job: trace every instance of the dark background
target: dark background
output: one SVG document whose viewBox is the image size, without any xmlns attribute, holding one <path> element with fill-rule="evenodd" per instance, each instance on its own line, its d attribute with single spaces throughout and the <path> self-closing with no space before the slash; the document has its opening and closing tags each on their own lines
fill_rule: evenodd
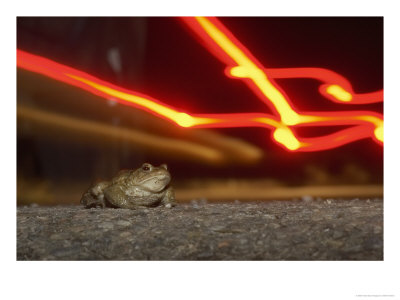
<svg viewBox="0 0 400 300">
<path fill-rule="evenodd" d="M 223 73 L 225 66 L 203 48 L 190 31 L 178 18 L 132 17 L 126 18 L 74 17 L 17 17 L 17 47 L 81 70 L 117 85 L 149 95 L 179 109 L 195 113 L 270 112 L 241 81 L 228 79 Z M 266 68 L 291 67 L 319 67 L 333 70 L 349 79 L 356 93 L 371 92 L 383 88 L 383 17 L 223 17 L 221 21 L 252 53 Z M 332 179 L 332 184 L 340 183 L 357 184 L 383 183 L 383 148 L 368 138 L 331 150 L 306 153 L 294 153 L 286 151 L 270 140 L 270 130 L 258 128 L 214 129 L 223 134 L 238 137 L 265 150 L 264 158 L 256 164 L 248 165 L 209 166 L 199 162 L 183 162 L 177 157 L 167 162 L 175 179 L 200 178 L 273 178 L 290 185 L 319 184 L 318 176 L 327 176 Z M 110 177 L 120 168 L 135 168 L 146 161 L 156 164 L 165 162 L 156 155 L 138 151 L 130 152 L 121 145 L 106 155 L 102 152 L 111 150 L 45 139 L 39 140 L 19 136 L 17 142 L 17 166 L 18 176 L 40 178 L 56 181 L 72 178 L 86 182 L 99 176 Z M 318 94 L 318 81 L 306 79 L 275 80 L 287 93 L 297 109 L 309 111 L 344 110 L 371 110 L 383 113 L 383 104 L 355 105 L 343 105 L 332 103 Z M 34 106 L 82 117 L 96 119 L 116 126 L 129 124 L 129 114 L 116 112 L 135 110 L 124 107 L 109 108 L 110 114 L 97 112 L 87 104 L 77 105 L 47 101 L 38 95 L 31 95 L 30 100 Z M 122 68 L 117 73 L 110 65 L 107 56 L 111 48 L 118 49 Z M 310 128 L 297 129 L 302 136 L 312 136 L 332 132 L 335 128 Z M 117 159 L 112 168 L 98 169 L 95 165 L 106 164 L 110 155 Z M 16 104 L 23 103 L 23 99 L 19 96 Z"/>
</svg>

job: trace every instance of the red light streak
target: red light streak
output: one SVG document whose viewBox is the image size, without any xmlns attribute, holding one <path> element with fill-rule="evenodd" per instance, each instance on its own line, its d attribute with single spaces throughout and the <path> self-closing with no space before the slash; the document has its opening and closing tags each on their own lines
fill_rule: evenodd
<svg viewBox="0 0 400 300">
<path fill-rule="evenodd" d="M 182 18 L 185 22 L 202 40 L 207 49 L 226 65 L 225 74 L 229 77 L 243 80 L 253 91 L 259 99 L 271 108 L 275 115 L 279 116 L 280 124 L 273 133 L 273 138 L 290 150 L 314 151 L 336 147 L 361 138 L 370 137 L 379 143 L 383 143 L 383 119 L 380 114 L 373 112 L 302 112 L 294 109 L 294 106 L 283 90 L 274 82 L 273 78 L 296 78 L 300 77 L 313 78 L 323 82 L 319 90 L 324 96 L 333 101 L 341 103 L 363 104 L 383 101 L 383 91 L 364 94 L 355 94 L 348 80 L 333 71 L 317 68 L 276 69 L 268 70 L 248 51 L 218 19 L 214 18 L 197 17 L 195 18 Z M 292 129 L 293 126 L 328 125 L 351 125 L 355 126 L 332 134 L 320 137 L 298 139 Z"/>
<path fill-rule="evenodd" d="M 322 68 L 282 68 L 276 69 L 271 68 L 264 70 L 273 78 L 309 78 L 317 80 L 323 83 L 319 89 L 320 93 L 328 99 L 341 104 L 364 104 L 382 102 L 383 100 L 383 90 L 368 93 L 360 94 L 355 93 L 349 81 L 344 77 L 330 70 Z M 347 100 L 342 100 L 335 96 L 335 94 L 328 94 L 327 89 L 332 86 L 337 86 L 350 95 L 351 99 Z"/>
<path fill-rule="evenodd" d="M 168 105 L 149 96 L 114 85 L 83 72 L 21 50 L 17 50 L 17 66 L 24 69 L 44 75 L 80 88 L 107 99 L 113 97 L 120 103 L 133 106 L 142 109 L 176 124 L 182 127 L 212 128 L 225 127 L 264 127 L 272 130 L 272 139 L 286 150 L 297 151 L 316 151 L 334 148 L 364 138 L 371 138 L 379 144 L 383 144 L 383 118 L 381 114 L 368 111 L 310 112 L 302 112 L 295 109 L 289 98 L 281 88 L 274 82 L 273 78 L 310 78 L 318 80 L 322 83 L 319 89 L 320 93 L 328 99 L 341 104 L 363 104 L 383 101 L 383 91 L 361 94 L 356 94 L 348 80 L 342 76 L 330 70 L 318 68 L 302 68 L 266 69 L 216 18 L 197 17 L 199 18 L 182 18 L 185 22 L 203 41 L 208 50 L 212 53 L 226 65 L 225 73 L 228 77 L 242 80 L 248 85 L 261 101 L 272 109 L 273 115 L 262 113 L 192 114 L 179 111 Z M 294 131 L 295 126 L 334 126 L 337 125 L 351 125 L 353 126 L 322 137 L 304 138 L 298 137 Z"/>
</svg>

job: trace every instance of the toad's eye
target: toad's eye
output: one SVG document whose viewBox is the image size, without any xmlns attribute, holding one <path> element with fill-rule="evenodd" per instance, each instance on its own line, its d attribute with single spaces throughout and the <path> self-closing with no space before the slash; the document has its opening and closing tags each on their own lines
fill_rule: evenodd
<svg viewBox="0 0 400 300">
<path fill-rule="evenodd" d="M 150 166 L 146 164 L 147 165 L 143 165 L 142 168 L 142 170 L 147 171 L 151 170 L 150 169 Z"/>
</svg>

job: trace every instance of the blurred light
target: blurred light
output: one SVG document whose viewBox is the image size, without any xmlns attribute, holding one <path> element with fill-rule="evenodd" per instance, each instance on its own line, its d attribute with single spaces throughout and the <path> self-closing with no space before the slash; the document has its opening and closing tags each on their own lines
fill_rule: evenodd
<svg viewBox="0 0 400 300">
<path fill-rule="evenodd" d="M 278 142 L 280 142 L 285 145 L 288 149 L 293 151 L 299 149 L 301 145 L 300 143 L 293 134 L 293 132 L 287 128 L 279 128 L 274 131 L 273 136 Z"/>
<path fill-rule="evenodd" d="M 368 137 L 374 138 L 379 142 L 383 142 L 383 120 L 380 114 L 373 112 L 302 112 L 296 110 L 283 90 L 274 82 L 272 78 L 312 78 L 322 82 L 319 91 L 330 100 L 340 103 L 363 104 L 383 101 L 383 90 L 371 93 L 359 94 L 354 93 L 350 83 L 346 78 L 330 70 L 319 68 L 298 68 L 266 69 L 250 52 L 247 48 L 236 39 L 233 35 L 217 18 L 205 17 L 188 18 L 184 17 L 184 21 L 203 41 L 208 50 L 226 65 L 226 73 L 229 77 L 242 79 L 255 93 L 259 99 L 273 109 L 280 121 L 280 127 L 274 131 L 273 138 L 289 150 L 310 151 L 322 150 L 336 147 L 352 141 Z M 355 125 L 351 128 L 339 131 L 335 134 L 321 137 L 298 139 L 290 127 L 299 126 L 310 126 L 312 125 L 324 126 L 347 125 Z M 263 119 L 263 123 L 267 123 L 265 117 L 255 121 Z"/>
<path fill-rule="evenodd" d="M 351 101 L 352 99 L 352 95 L 341 87 L 342 86 L 336 85 L 331 85 L 326 88 L 326 92 L 331 95 L 333 96 L 340 101 L 347 102 Z"/>
<path fill-rule="evenodd" d="M 371 138 L 382 145 L 383 139 L 383 116 L 375 112 L 366 111 L 302 112 L 296 109 L 282 89 L 274 82 L 273 78 L 313 78 L 322 82 L 319 91 L 328 99 L 343 104 L 363 104 L 383 101 L 383 91 L 363 94 L 354 93 L 348 80 L 333 71 L 319 68 L 309 68 L 265 69 L 262 65 L 216 18 L 197 17 L 195 18 L 182 18 L 185 22 L 199 37 L 203 39 L 209 51 L 217 56 L 226 66 L 226 73 L 229 77 L 241 79 L 253 90 L 260 100 L 273 111 L 273 115 L 261 113 L 191 114 L 179 111 L 149 96 L 119 87 L 94 77 L 88 74 L 41 57 L 17 49 L 17 66 L 81 88 L 106 99 L 113 97 L 122 104 L 128 104 L 147 111 L 157 116 L 161 117 L 182 127 L 199 127 L 206 128 L 229 127 L 265 127 L 273 130 L 272 139 L 279 145 L 288 150 L 295 151 L 316 151 L 334 148 L 364 138 Z M 319 137 L 307 138 L 300 138 L 296 135 L 294 130 L 296 126 L 337 126 L 339 125 L 351 125 L 352 127 L 340 130 L 332 134 Z"/>
</svg>

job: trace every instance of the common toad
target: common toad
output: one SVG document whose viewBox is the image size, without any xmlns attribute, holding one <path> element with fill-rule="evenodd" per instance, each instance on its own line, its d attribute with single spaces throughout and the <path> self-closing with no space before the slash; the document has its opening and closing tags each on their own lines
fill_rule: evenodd
<svg viewBox="0 0 400 300">
<path fill-rule="evenodd" d="M 167 169 L 167 165 L 163 164 L 158 168 L 146 162 L 142 167 L 136 170 L 125 170 L 121 171 L 110 181 L 106 181 L 100 182 L 91 187 L 82 197 L 80 202 L 87 208 L 100 206 L 103 208 L 107 206 L 134 209 L 141 207 L 146 207 L 162 205 L 169 208 L 175 205 L 174 189 L 169 184 L 171 180 L 171 176 Z"/>
</svg>

